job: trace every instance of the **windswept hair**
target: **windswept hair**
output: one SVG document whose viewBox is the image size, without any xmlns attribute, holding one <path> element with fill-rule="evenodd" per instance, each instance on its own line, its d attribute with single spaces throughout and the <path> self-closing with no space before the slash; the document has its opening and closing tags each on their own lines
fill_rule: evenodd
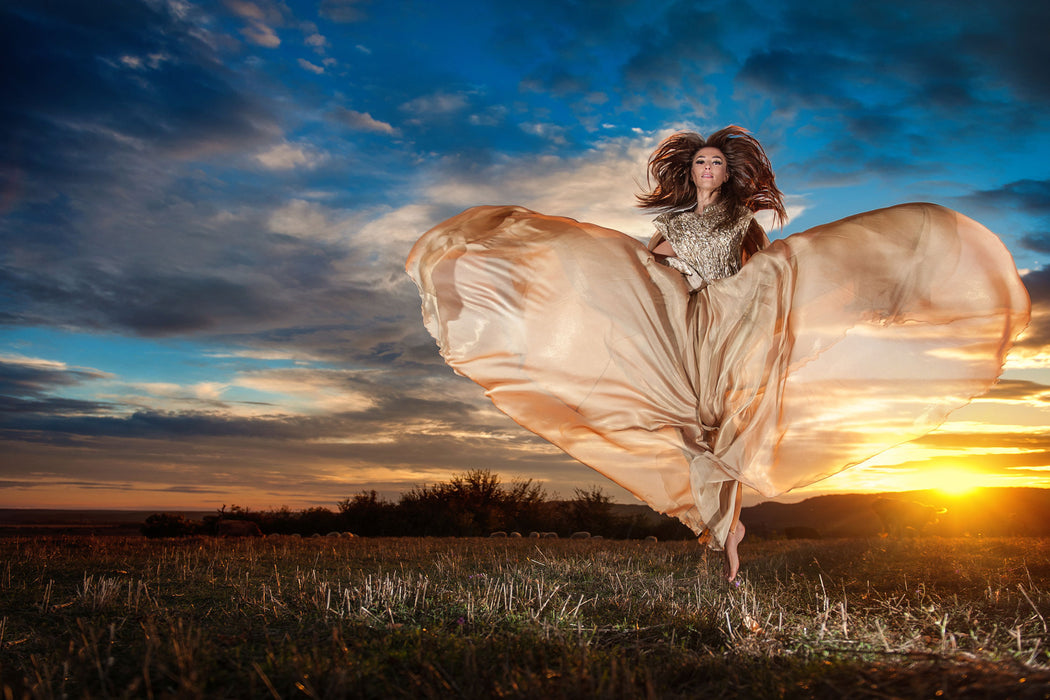
<svg viewBox="0 0 1050 700">
<path fill-rule="evenodd" d="M 777 188 L 771 164 L 760 143 L 743 128 L 731 125 L 712 134 L 706 139 L 695 132 L 679 132 L 665 139 L 650 157 L 647 178 L 648 192 L 637 195 L 641 208 L 671 213 L 688 209 L 696 205 L 696 188 L 691 177 L 692 162 L 695 154 L 703 147 L 717 147 L 726 157 L 729 178 L 720 189 L 720 198 L 732 206 L 743 206 L 754 212 L 768 209 L 773 211 L 777 224 L 782 226 L 787 219 L 782 192 Z"/>
</svg>

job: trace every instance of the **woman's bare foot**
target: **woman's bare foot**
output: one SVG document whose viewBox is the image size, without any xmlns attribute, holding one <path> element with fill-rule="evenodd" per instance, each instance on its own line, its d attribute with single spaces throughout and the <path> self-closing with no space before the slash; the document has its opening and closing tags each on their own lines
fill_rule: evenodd
<svg viewBox="0 0 1050 700">
<path fill-rule="evenodd" d="M 727 581 L 732 582 L 734 581 L 739 570 L 740 562 L 738 550 L 738 546 L 744 537 L 746 529 L 742 522 L 738 522 L 735 528 L 729 532 L 724 547 L 725 561 L 725 573 Z"/>
</svg>

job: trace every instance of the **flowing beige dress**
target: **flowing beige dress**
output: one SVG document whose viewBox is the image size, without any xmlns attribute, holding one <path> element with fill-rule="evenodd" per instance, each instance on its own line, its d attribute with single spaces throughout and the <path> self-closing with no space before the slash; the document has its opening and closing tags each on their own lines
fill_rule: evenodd
<svg viewBox="0 0 1050 700">
<path fill-rule="evenodd" d="M 674 516 L 698 533 L 710 529 L 712 547 L 721 548 L 730 525 L 737 480 L 769 498 L 825 478 L 893 446 L 925 434 L 996 381 L 1013 340 L 1028 322 L 1030 304 L 1009 252 L 996 236 L 966 216 L 933 204 L 907 204 L 853 216 L 775 241 L 748 261 L 738 273 L 691 292 L 681 273 L 658 262 L 637 240 L 614 230 L 510 206 L 474 207 L 434 227 L 414 245 L 405 267 L 420 289 L 424 322 L 453 370 L 479 383 L 496 406 L 522 425 L 624 487 L 658 511 Z"/>
</svg>

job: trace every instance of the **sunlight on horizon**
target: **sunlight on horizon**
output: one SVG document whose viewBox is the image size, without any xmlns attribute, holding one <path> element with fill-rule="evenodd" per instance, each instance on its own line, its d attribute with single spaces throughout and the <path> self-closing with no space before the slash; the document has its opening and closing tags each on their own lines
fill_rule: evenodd
<svg viewBox="0 0 1050 700">
<path fill-rule="evenodd" d="M 931 483 L 935 484 L 934 488 L 946 494 L 956 496 L 964 495 L 986 485 L 989 480 L 986 475 L 980 474 L 968 469 L 951 466 L 933 468 L 928 477 Z"/>
</svg>

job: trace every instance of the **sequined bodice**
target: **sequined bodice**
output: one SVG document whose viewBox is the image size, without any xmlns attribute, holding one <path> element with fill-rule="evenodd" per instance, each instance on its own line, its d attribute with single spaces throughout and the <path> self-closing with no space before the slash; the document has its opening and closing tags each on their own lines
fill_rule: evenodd
<svg viewBox="0 0 1050 700">
<path fill-rule="evenodd" d="M 706 281 L 732 276 L 741 269 L 742 241 L 753 219 L 753 213 L 743 206 L 731 212 L 725 203 L 716 203 L 706 207 L 702 213 L 690 212 L 663 214 L 654 219 L 657 229 L 670 244 L 678 258 L 689 265 Z"/>
</svg>

